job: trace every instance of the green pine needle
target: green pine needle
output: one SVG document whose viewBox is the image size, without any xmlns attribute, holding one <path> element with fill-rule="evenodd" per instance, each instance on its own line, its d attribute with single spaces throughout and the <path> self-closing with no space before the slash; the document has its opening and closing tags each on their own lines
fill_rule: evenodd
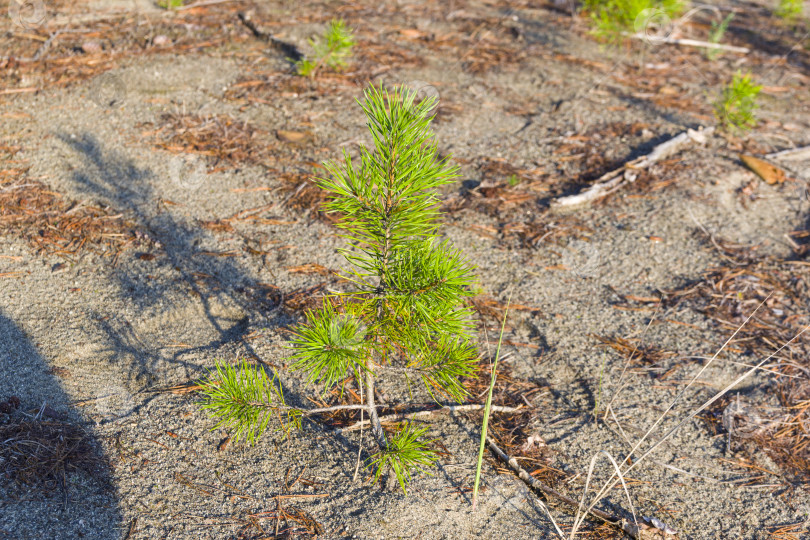
<svg viewBox="0 0 810 540">
<path fill-rule="evenodd" d="M 278 425 L 276 430 L 288 433 L 291 427 L 300 428 L 301 411 L 287 406 L 284 400 L 283 392 L 275 373 L 269 376 L 264 369 L 250 365 L 243 359 L 238 366 L 217 362 L 215 371 L 209 372 L 208 378 L 202 382 L 201 393 L 207 398 L 202 408 L 210 410 L 210 415 L 220 420 L 211 430 L 222 427 L 230 430 L 233 434 L 233 439 L 235 443 L 245 437 L 253 445 L 267 429 L 270 423 L 275 421 Z"/>
<path fill-rule="evenodd" d="M 290 345 L 297 353 L 292 357 L 297 360 L 291 368 L 306 371 L 309 383 L 323 383 L 325 392 L 347 375 L 348 371 L 357 368 L 363 368 L 364 362 L 370 351 L 370 345 L 365 342 L 366 328 L 362 320 L 350 313 L 344 314 L 338 313 L 329 301 L 325 299 L 323 307 L 320 311 L 307 313 L 307 323 L 299 325 L 294 331 L 295 335 Z"/>
<path fill-rule="evenodd" d="M 438 458 L 438 453 L 427 446 L 431 441 L 422 441 L 418 439 L 427 432 L 427 428 L 418 428 L 408 423 L 390 440 L 388 449 L 378 452 L 371 457 L 367 466 L 374 469 L 374 484 L 378 481 L 384 471 L 390 468 L 398 481 L 403 493 L 407 495 L 406 485 L 410 483 L 413 473 L 417 471 L 431 474 L 424 468 L 434 466 Z"/>
</svg>

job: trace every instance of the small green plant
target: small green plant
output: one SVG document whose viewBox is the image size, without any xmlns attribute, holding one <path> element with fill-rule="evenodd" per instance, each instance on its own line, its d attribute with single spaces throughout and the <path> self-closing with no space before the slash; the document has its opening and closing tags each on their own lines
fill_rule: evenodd
<svg viewBox="0 0 810 540">
<path fill-rule="evenodd" d="M 322 67 L 337 68 L 345 66 L 347 59 L 351 57 L 355 40 L 351 29 L 347 27 L 343 20 L 333 19 L 329 24 L 324 34 L 316 39 L 310 39 L 309 42 L 314 52 L 314 57 L 310 59 L 306 58 L 299 60 L 296 65 L 300 76 L 313 77 Z"/>
<path fill-rule="evenodd" d="M 779 0 L 779 4 L 775 11 L 776 15 L 783 19 L 786 22 L 790 24 L 797 22 L 801 17 L 803 13 L 803 0 Z"/>
<path fill-rule="evenodd" d="M 734 17 L 734 13 L 731 13 L 719 23 L 712 21 L 708 41 L 713 44 L 717 44 L 720 43 L 731 21 Z M 707 49 L 705 54 L 708 60 L 714 60 L 721 54 L 721 50 L 715 47 Z"/>
<path fill-rule="evenodd" d="M 508 179 L 508 183 L 510 187 L 515 187 L 521 182 L 521 178 L 517 175 L 516 174 L 512 174 Z"/>
<path fill-rule="evenodd" d="M 657 37 L 661 37 L 672 18 L 679 16 L 683 12 L 684 6 L 682 0 L 584 0 L 583 7 L 590 17 L 593 28 L 591 32 L 598 38 L 614 44 L 620 43 L 630 33 L 641 34 L 653 40 Z"/>
<path fill-rule="evenodd" d="M 157 3 L 158 7 L 169 10 L 177 9 L 183 6 L 186 0 L 158 0 Z"/>
<path fill-rule="evenodd" d="M 729 130 L 745 131 L 756 125 L 755 111 L 758 107 L 756 100 L 763 86 L 754 84 L 749 73 L 743 75 L 738 71 L 733 77 L 732 82 L 723 89 L 722 96 L 715 104 L 714 112 L 716 117 L 723 127 Z"/>
<path fill-rule="evenodd" d="M 366 90 L 361 104 L 374 147 L 362 147 L 357 161 L 344 151 L 344 162 L 325 162 L 328 178 L 316 178 L 316 184 L 331 196 L 323 210 L 341 215 L 337 223 L 349 245 L 340 251 L 353 268 L 345 277 L 352 289 L 325 297 L 322 308 L 307 313 L 306 321 L 293 328 L 294 369 L 303 371 L 309 383 L 320 385 L 324 394 L 352 374 L 364 403 L 315 409 L 290 408 L 285 402 L 276 376 L 244 374 L 257 369 L 243 364 L 241 370 L 221 367 L 202 385 L 209 409 L 222 425 L 254 442 L 274 419 L 283 429 L 299 423 L 300 417 L 338 409 L 360 409 L 367 413 L 377 450 L 367 462 L 377 480 L 386 468 L 391 470 L 404 491 L 413 474 L 434 464 L 438 455 L 421 439 L 426 430 L 407 424 L 390 437 L 383 429 L 375 399 L 375 384 L 380 377 L 404 377 L 410 389 L 412 379 L 421 380 L 428 394 L 437 400 L 444 396 L 460 402 L 469 395 L 461 380 L 475 373 L 477 352 L 472 340 L 472 312 L 465 299 L 474 294 L 473 266 L 459 252 L 438 238 L 439 217 L 437 187 L 456 181 L 458 168 L 449 164 L 448 157 L 440 158 L 430 127 L 434 98 L 417 103 L 414 91 L 399 87 L 392 93 L 373 86 Z"/>
</svg>

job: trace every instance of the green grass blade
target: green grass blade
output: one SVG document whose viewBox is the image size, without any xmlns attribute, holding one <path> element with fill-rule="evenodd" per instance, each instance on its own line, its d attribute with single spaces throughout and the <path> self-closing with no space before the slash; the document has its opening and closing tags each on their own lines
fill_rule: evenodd
<svg viewBox="0 0 810 540">
<path fill-rule="evenodd" d="M 501 346 L 506 322 L 511 301 L 512 291 L 510 293 L 503 319 L 498 343 L 495 360 L 492 367 L 490 384 L 484 411 L 483 423 L 474 485 L 472 506 L 474 511 L 476 507 L 483 459 L 486 442 L 488 423 L 492 402 L 492 397 L 494 389 Z"/>
</svg>

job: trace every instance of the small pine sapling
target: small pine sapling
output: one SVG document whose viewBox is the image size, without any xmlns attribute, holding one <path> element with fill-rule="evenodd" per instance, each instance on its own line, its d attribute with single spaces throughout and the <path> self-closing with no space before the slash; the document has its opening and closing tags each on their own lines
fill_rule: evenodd
<svg viewBox="0 0 810 540">
<path fill-rule="evenodd" d="M 461 380 L 474 374 L 478 354 L 472 339 L 472 312 L 465 299 L 474 294 L 473 266 L 460 253 L 438 237 L 439 217 L 437 189 L 459 176 L 446 157 L 440 157 L 430 126 L 435 99 L 417 102 L 415 93 L 403 87 L 391 92 L 373 86 L 366 90 L 361 103 L 374 146 L 361 148 L 359 159 L 353 160 L 344 149 L 344 161 L 324 163 L 329 177 L 316 179 L 316 184 L 331 196 L 323 210 L 341 216 L 337 224 L 349 246 L 340 251 L 353 268 L 345 277 L 352 285 L 351 290 L 326 296 L 322 308 L 307 313 L 306 321 L 293 328 L 294 369 L 303 370 L 309 383 L 319 384 L 325 393 L 353 374 L 364 403 L 315 409 L 295 409 L 286 404 L 275 377 L 245 375 L 255 367 L 223 368 L 202 385 L 208 407 L 224 426 L 253 441 L 275 420 L 283 427 L 298 424 L 302 416 L 338 409 L 360 409 L 367 413 L 377 450 L 367 462 L 376 482 L 386 469 L 392 471 L 404 492 L 413 474 L 434 465 L 439 455 L 422 438 L 427 430 L 405 423 L 388 436 L 380 422 L 374 388 L 381 377 L 404 376 L 409 384 L 419 378 L 432 398 L 448 397 L 460 403 L 469 395 Z"/>
<path fill-rule="evenodd" d="M 667 25 L 673 17 L 677 17 L 683 12 L 684 4 L 682 0 L 583 0 L 583 7 L 590 17 L 592 26 L 591 34 L 616 46 L 633 33 L 649 36 L 655 39 L 654 34 L 660 33 L 663 29 L 658 27 Z"/>
<path fill-rule="evenodd" d="M 800 20 L 803 13 L 803 0 L 779 0 L 779 3 L 774 13 L 781 18 L 788 24 L 795 24 Z"/>
<path fill-rule="evenodd" d="M 734 75 L 731 83 L 724 88 L 721 98 L 715 104 L 714 111 L 717 118 L 724 128 L 730 131 L 744 131 L 756 126 L 755 110 L 759 107 L 756 101 L 762 87 L 761 85 L 757 85 L 752 81 L 750 73 L 743 75 L 738 71 Z"/>
<path fill-rule="evenodd" d="M 299 75 L 312 78 L 321 68 L 326 67 L 334 69 L 343 67 L 351 56 L 355 40 L 352 32 L 342 19 L 333 19 L 329 24 L 324 34 L 316 39 L 310 39 L 309 43 L 314 52 L 314 57 L 310 59 L 306 58 L 299 60 L 296 64 Z"/>
<path fill-rule="evenodd" d="M 170 10 L 178 9 L 184 5 L 185 0 L 157 0 L 157 6 L 163 9 Z"/>
</svg>

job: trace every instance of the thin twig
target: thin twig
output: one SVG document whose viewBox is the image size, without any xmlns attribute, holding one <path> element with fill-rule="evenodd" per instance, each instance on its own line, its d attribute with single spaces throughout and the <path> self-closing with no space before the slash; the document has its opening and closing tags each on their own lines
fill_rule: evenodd
<svg viewBox="0 0 810 540">
<path fill-rule="evenodd" d="M 175 8 L 176 11 L 180 11 L 187 10 L 199 7 L 214 5 L 233 1 L 235 0 L 201 0 L 201 1 L 186 5 Z"/>
<path fill-rule="evenodd" d="M 797 160 L 810 159 L 810 146 L 805 146 L 803 147 L 793 148 L 769 154 L 766 157 L 770 159 L 779 158 L 790 160 Z"/>
</svg>

